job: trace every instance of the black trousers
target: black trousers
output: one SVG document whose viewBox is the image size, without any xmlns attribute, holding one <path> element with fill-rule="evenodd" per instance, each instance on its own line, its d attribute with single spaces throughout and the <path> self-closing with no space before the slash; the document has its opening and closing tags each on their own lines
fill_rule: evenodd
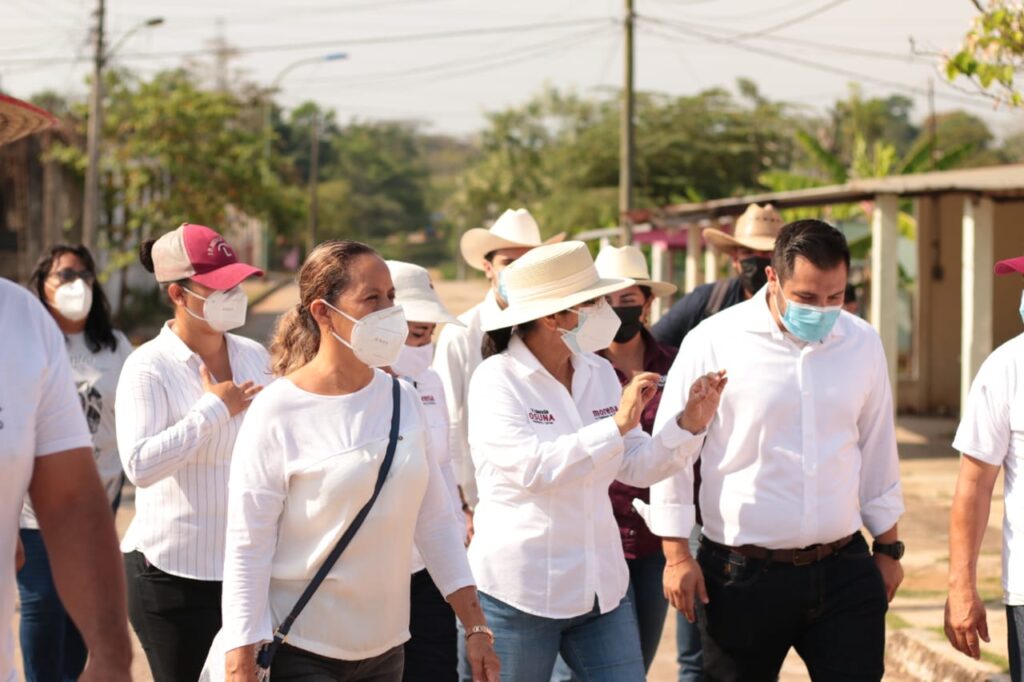
<svg viewBox="0 0 1024 682">
<path fill-rule="evenodd" d="M 704 672 L 707 682 L 775 681 L 789 649 L 794 646 L 806 664 L 812 680 L 832 682 L 880 681 L 884 672 L 885 615 L 888 605 L 884 583 L 861 533 L 837 554 L 807 566 L 772 564 L 703 544 L 698 554 L 709 597 L 707 606 L 698 603 L 698 621 L 704 654 Z"/>
<path fill-rule="evenodd" d="M 193 580 L 170 575 L 148 563 L 141 552 L 136 551 L 125 555 L 125 561 L 129 619 L 145 652 L 155 682 L 179 682 L 198 679 L 214 637 L 221 627 L 221 582 Z"/>
<path fill-rule="evenodd" d="M 454 612 L 434 583 L 425 569 L 412 575 L 411 584 L 410 640 L 404 645 L 405 659 L 403 682 L 456 682 L 458 678 L 457 671 L 457 632 Z"/>
<path fill-rule="evenodd" d="M 398 646 L 374 658 L 358 661 L 347 661 L 321 656 L 283 643 L 275 656 L 270 671 L 270 682 L 400 682 L 402 678 L 403 658 L 403 646 Z"/>
</svg>

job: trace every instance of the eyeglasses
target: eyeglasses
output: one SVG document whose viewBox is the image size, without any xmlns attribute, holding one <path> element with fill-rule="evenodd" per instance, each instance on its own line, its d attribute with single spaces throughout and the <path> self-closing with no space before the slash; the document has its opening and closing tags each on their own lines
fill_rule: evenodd
<svg viewBox="0 0 1024 682">
<path fill-rule="evenodd" d="M 89 270 L 84 270 L 78 271 L 71 268 L 64 268 L 50 275 L 59 279 L 63 285 L 81 279 L 90 285 L 95 279 L 95 274 Z"/>
</svg>

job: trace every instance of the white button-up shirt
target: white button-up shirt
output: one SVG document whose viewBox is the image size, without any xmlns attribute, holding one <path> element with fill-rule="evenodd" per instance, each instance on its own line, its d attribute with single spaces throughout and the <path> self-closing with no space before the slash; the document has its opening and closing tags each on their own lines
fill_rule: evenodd
<svg viewBox="0 0 1024 682">
<path fill-rule="evenodd" d="M 474 521 L 475 535 L 470 547 L 470 564 L 480 590 L 524 612 L 548 618 L 572 618 L 592 611 L 596 599 L 602 614 L 617 607 L 627 591 L 629 575 L 607 489 L 614 479 L 643 488 L 691 465 L 703 439 L 680 428 L 674 420 L 653 439 L 637 427 L 622 437 L 613 418 L 621 399 L 621 387 L 610 362 L 591 353 L 573 356 L 572 394 L 544 368 L 518 336 L 513 336 L 508 350 L 483 362 L 473 375 L 470 388 L 469 434 L 480 497 Z"/>
<path fill-rule="evenodd" d="M 231 417 L 225 403 L 213 394 L 204 392 L 199 373 L 200 359 L 167 324 L 156 338 L 139 347 L 125 362 L 118 385 L 115 412 L 118 448 L 126 475 L 136 486 L 135 515 L 121 543 L 122 552 L 141 551 L 152 564 L 169 574 L 199 580 L 222 580 L 228 475 L 231 454 L 244 412 Z M 235 384 L 251 380 L 262 385 L 270 380 L 268 353 L 258 342 L 227 333 L 228 356 Z"/>
<path fill-rule="evenodd" d="M 700 454 L 701 477 L 700 502 L 705 535 L 713 541 L 732 546 L 750 544 L 774 549 L 795 548 L 838 540 L 865 525 L 874 536 L 893 528 L 903 511 L 891 394 L 885 357 L 878 335 L 865 321 L 844 312 L 823 342 L 805 344 L 782 332 L 772 317 L 765 287 L 751 299 L 709 318 L 688 334 L 668 376 L 654 431 L 670 426 L 685 401 L 690 383 L 707 372 L 727 369 L 729 380 Z M 693 471 L 686 470 L 652 488 L 649 522 L 654 533 L 667 537 L 687 538 L 694 524 Z"/>
<path fill-rule="evenodd" d="M 477 500 L 477 490 L 468 439 L 468 396 L 471 376 L 482 361 L 481 347 L 484 336 L 481 326 L 483 316 L 500 312 L 493 290 L 489 291 L 484 301 L 457 317 L 466 327 L 450 324 L 441 329 L 438 339 L 432 367 L 442 379 L 449 418 L 449 448 L 457 480 L 469 504 L 475 505 Z"/>
<path fill-rule="evenodd" d="M 963 453 L 990 465 L 1005 467 L 1004 495 L 1003 550 L 1002 554 L 1004 599 L 1006 604 L 1014 606 L 1024 605 L 1024 484 L 1018 483 L 1024 458 L 1024 333 L 1000 346 L 986 359 L 972 384 L 965 409 L 952 446 Z"/>
</svg>

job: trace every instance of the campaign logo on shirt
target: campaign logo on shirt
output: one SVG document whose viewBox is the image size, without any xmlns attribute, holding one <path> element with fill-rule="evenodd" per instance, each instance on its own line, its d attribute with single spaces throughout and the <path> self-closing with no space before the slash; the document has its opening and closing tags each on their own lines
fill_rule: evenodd
<svg viewBox="0 0 1024 682">
<path fill-rule="evenodd" d="M 592 410 L 593 417 L 598 420 L 614 416 L 617 411 L 617 407 L 612 406 L 608 407 Z"/>
<path fill-rule="evenodd" d="M 554 424 L 556 420 L 554 416 L 547 410 L 534 409 L 530 409 L 529 414 L 529 418 L 531 422 L 539 424 Z"/>
<path fill-rule="evenodd" d="M 421 403 L 425 406 L 434 406 L 437 404 L 435 396 L 428 394 L 421 394 Z"/>
</svg>

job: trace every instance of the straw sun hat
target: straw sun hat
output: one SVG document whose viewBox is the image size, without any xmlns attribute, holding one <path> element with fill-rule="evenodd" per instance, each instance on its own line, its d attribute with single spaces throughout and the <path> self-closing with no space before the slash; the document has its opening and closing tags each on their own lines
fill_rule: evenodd
<svg viewBox="0 0 1024 682">
<path fill-rule="evenodd" d="M 608 245 L 601 249 L 595 261 L 595 265 L 601 277 L 610 278 L 626 278 L 635 280 L 636 285 L 650 288 L 654 297 L 660 297 L 674 294 L 678 289 L 676 285 L 667 282 L 651 279 L 646 259 L 642 252 L 636 247 L 629 245 L 621 247 L 616 247 Z"/>
<path fill-rule="evenodd" d="M 565 237 L 565 233 L 561 233 L 546 241 L 542 241 L 539 227 L 529 211 L 522 209 L 507 209 L 489 229 L 479 228 L 470 229 L 461 237 L 460 248 L 463 257 L 470 266 L 478 270 L 484 270 L 485 256 L 492 251 L 508 248 L 531 248 L 546 244 L 561 242 Z"/>
<path fill-rule="evenodd" d="M 57 118 L 45 111 L 26 102 L 4 95 L 0 94 L 0 146 L 57 124 Z"/>
<path fill-rule="evenodd" d="M 572 308 L 588 301 L 630 287 L 636 282 L 629 278 L 601 278 L 585 244 L 577 240 L 536 247 L 504 270 L 504 281 L 508 295 L 508 307 L 482 321 L 483 332 L 515 326 Z"/>
<path fill-rule="evenodd" d="M 729 253 L 739 248 L 744 248 L 760 252 L 768 252 L 773 251 L 776 239 L 783 225 L 782 218 L 770 203 L 762 207 L 752 203 L 735 222 L 734 234 L 730 235 L 715 228 L 704 229 L 702 235 L 718 252 Z"/>
<path fill-rule="evenodd" d="M 402 306 L 406 319 L 410 322 L 465 325 L 449 312 L 440 299 L 433 285 L 428 271 L 423 267 L 409 263 L 390 260 L 386 262 L 391 274 L 396 293 L 395 304 Z"/>
</svg>

